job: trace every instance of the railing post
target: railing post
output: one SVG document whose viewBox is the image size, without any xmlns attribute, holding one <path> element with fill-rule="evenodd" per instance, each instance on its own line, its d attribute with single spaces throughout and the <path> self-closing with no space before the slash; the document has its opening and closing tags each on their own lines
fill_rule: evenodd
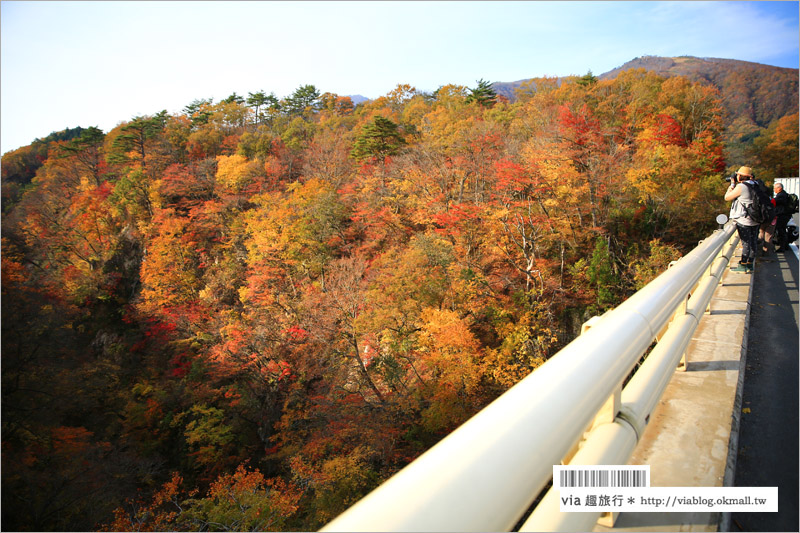
<svg viewBox="0 0 800 533">
<path fill-rule="evenodd" d="M 596 522 L 600 525 L 609 528 L 613 528 L 618 517 L 620 513 L 618 512 L 603 512 Z"/>
<path fill-rule="evenodd" d="M 614 422 L 621 408 L 621 398 L 622 386 L 619 385 L 598 412 L 591 426 L 591 430 L 602 424 L 610 423 Z"/>
<path fill-rule="evenodd" d="M 606 401 L 598 412 L 589 428 L 590 431 L 598 426 L 602 424 L 614 422 L 621 407 L 621 400 L 622 384 L 620 383 L 614 390 L 612 394 Z M 595 316 L 581 326 L 581 334 L 585 333 L 599 322 L 602 316 Z"/>
<path fill-rule="evenodd" d="M 692 295 L 688 293 L 676 310 L 675 314 L 672 319 L 671 323 L 682 316 L 684 316 L 687 314 L 689 298 L 690 299 Z M 677 369 L 679 371 L 686 372 L 688 364 L 687 357 L 688 349 L 683 351 L 683 352 L 680 360 L 678 364 Z"/>
<path fill-rule="evenodd" d="M 602 315 L 600 316 L 594 316 L 584 323 L 581 327 L 581 335 L 588 331 L 590 329 L 599 322 L 602 317 Z"/>
<path fill-rule="evenodd" d="M 606 401 L 600 409 L 595 417 L 585 429 L 582 436 L 576 440 L 574 444 L 561 460 L 562 465 L 569 464 L 573 458 L 580 449 L 588 434 L 596 427 L 604 423 L 609 423 L 613 422 L 621 407 L 621 393 L 622 389 L 620 385 Z M 602 319 L 602 315 L 592 317 L 581 325 L 581 336 L 594 326 Z"/>
</svg>

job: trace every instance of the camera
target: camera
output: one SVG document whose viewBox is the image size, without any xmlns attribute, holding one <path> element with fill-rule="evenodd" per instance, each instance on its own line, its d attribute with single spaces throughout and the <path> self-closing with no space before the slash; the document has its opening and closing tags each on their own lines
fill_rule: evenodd
<svg viewBox="0 0 800 533">
<path fill-rule="evenodd" d="M 750 176 L 744 175 L 741 180 L 738 178 L 738 174 L 735 172 L 728 176 L 724 177 L 724 181 L 728 182 L 737 183 L 740 181 L 746 181 L 749 180 L 756 181 L 756 177 L 754 173 Z"/>
</svg>

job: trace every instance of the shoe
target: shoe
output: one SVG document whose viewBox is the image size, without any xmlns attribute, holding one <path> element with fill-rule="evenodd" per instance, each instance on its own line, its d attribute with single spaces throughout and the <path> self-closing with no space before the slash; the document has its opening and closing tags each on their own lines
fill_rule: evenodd
<svg viewBox="0 0 800 533">
<path fill-rule="evenodd" d="M 747 263 L 749 264 L 745 264 L 747 274 L 748 273 L 752 273 L 754 270 L 754 264 L 752 263 Z"/>
</svg>

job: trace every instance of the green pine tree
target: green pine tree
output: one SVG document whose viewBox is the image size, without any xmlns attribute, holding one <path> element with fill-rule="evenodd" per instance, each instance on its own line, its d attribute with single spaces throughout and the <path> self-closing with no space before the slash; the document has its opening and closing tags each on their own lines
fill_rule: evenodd
<svg viewBox="0 0 800 533">
<path fill-rule="evenodd" d="M 490 82 L 481 79 L 477 80 L 478 86 L 474 89 L 469 89 L 470 93 L 466 100 L 468 103 L 472 102 L 476 102 L 482 106 L 486 107 L 490 107 L 496 103 L 497 95 Z"/>
<path fill-rule="evenodd" d="M 390 120 L 380 116 L 376 116 L 373 121 L 365 125 L 356 140 L 351 154 L 357 161 L 361 162 L 371 158 L 375 158 L 380 161 L 384 161 L 386 158 L 399 152 L 402 146 L 406 144 L 400 132 L 397 124 Z"/>
</svg>

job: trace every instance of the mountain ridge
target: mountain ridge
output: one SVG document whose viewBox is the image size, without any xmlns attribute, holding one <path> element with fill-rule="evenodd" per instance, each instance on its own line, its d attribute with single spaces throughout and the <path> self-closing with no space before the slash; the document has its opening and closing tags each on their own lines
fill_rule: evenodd
<svg viewBox="0 0 800 533">
<path fill-rule="evenodd" d="M 762 128 L 766 128 L 774 121 L 784 116 L 798 112 L 798 69 L 783 67 L 732 59 L 688 56 L 666 57 L 645 55 L 633 59 L 616 68 L 597 76 L 598 80 L 610 80 L 627 70 L 644 69 L 662 76 L 683 76 L 692 81 L 709 84 L 719 89 L 725 107 L 729 114 L 726 124 L 732 136 L 750 134 Z M 516 98 L 515 90 L 525 84 L 538 78 L 530 78 L 511 82 L 497 82 L 492 85 L 496 92 L 513 102 Z M 559 83 L 568 77 L 558 77 Z"/>
<path fill-rule="evenodd" d="M 678 56 L 672 57 L 644 55 L 635 58 L 618 67 L 600 75 L 598 79 L 612 79 L 621 72 L 634 68 L 643 68 L 661 73 L 672 74 L 676 71 L 687 70 L 681 66 L 696 67 L 705 64 L 715 64 L 743 68 L 757 68 L 769 70 L 776 69 L 780 71 L 797 72 L 797 68 L 780 67 L 761 63 L 734 59 L 707 57 L 685 56 Z"/>
</svg>

